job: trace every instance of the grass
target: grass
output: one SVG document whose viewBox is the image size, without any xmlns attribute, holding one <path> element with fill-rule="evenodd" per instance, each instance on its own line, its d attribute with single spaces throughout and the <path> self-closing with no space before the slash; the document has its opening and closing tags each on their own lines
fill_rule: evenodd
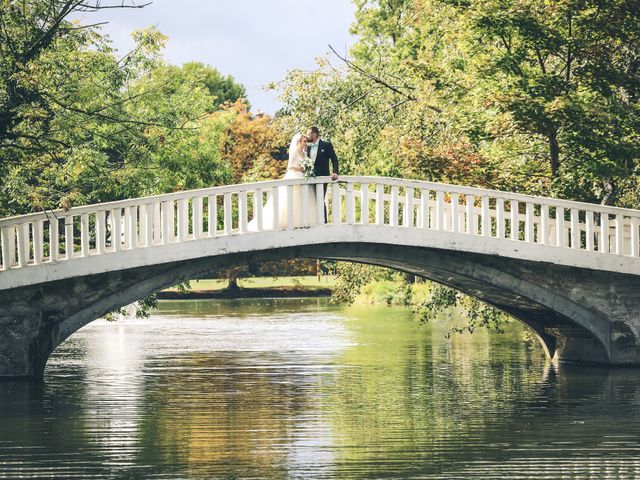
<svg viewBox="0 0 640 480">
<path fill-rule="evenodd" d="M 260 277 L 240 278 L 237 285 L 241 288 L 284 288 L 289 287 L 322 288 L 331 288 L 335 286 L 337 280 L 332 276 L 322 276 L 319 282 L 316 276 L 300 276 L 292 277 L 288 276 L 286 277 Z M 193 280 L 190 282 L 192 291 L 202 291 L 221 290 L 227 287 L 228 283 L 227 279 L 204 279 L 202 280 Z M 176 290 L 170 287 L 169 291 Z"/>
</svg>

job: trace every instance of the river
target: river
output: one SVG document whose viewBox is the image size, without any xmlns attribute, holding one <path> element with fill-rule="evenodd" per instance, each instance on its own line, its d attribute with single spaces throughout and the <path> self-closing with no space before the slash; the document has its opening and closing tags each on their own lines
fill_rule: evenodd
<svg viewBox="0 0 640 480">
<path fill-rule="evenodd" d="M 115 322 L 97 321 L 80 330 L 59 347 L 49 361 L 42 386 L 11 382 L 0 383 L 0 478 L 372 478 L 505 479 L 512 478 L 640 478 L 640 371 L 555 366 L 547 363 L 539 346 L 523 340 L 523 328 L 513 323 L 503 335 L 484 331 L 447 338 L 444 320 L 421 326 L 409 309 L 370 306 L 334 307 L 322 299 L 235 301 L 163 301 L 149 319 L 126 319 Z"/>
</svg>

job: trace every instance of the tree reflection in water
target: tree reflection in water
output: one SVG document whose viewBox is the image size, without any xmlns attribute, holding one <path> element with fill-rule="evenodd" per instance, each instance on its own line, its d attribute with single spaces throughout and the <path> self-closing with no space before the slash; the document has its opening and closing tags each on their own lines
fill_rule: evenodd
<svg viewBox="0 0 640 480">
<path fill-rule="evenodd" d="M 159 478 L 264 477 L 349 477 L 500 478 L 538 476 L 581 478 L 634 478 L 640 476 L 640 414 L 640 374 L 634 370 L 601 370 L 548 365 L 539 347 L 522 343 L 520 328 L 515 324 L 504 336 L 485 332 L 445 338 L 446 325 L 437 322 L 421 327 L 408 309 L 359 307 L 342 310 L 315 300 L 245 302 L 164 302 L 150 320 L 125 320 L 116 324 L 97 322 L 74 335 L 52 356 L 44 386 L 35 387 L 17 383 L 0 383 L 0 476 L 41 477 L 51 475 L 98 478 L 140 476 Z"/>
</svg>

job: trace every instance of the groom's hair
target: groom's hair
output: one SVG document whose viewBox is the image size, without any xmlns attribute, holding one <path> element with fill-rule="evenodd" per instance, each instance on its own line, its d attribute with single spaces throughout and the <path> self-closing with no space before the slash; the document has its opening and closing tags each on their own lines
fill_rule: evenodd
<svg viewBox="0 0 640 480">
<path fill-rule="evenodd" d="M 319 135 L 319 129 L 315 126 L 313 126 L 309 128 L 309 131 L 318 135 Z"/>
</svg>

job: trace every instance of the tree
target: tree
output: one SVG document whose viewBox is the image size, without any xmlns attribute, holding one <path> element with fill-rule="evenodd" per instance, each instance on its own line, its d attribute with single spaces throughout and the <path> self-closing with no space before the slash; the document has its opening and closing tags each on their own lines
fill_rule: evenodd
<svg viewBox="0 0 640 480">
<path fill-rule="evenodd" d="M 553 2 L 530 0 L 356 0 L 356 19 L 351 29 L 358 39 L 349 52 L 334 51 L 312 72 L 292 71 L 278 86 L 285 105 L 278 120 L 286 131 L 299 130 L 301 125 L 316 123 L 336 146 L 345 173 L 387 175 L 447 182 L 636 207 L 639 203 L 638 160 L 640 152 L 638 89 L 640 85 L 640 21 L 637 0 L 565 0 Z M 475 323 L 494 324 L 492 312 L 476 310 Z M 442 297 L 458 299 L 443 290 Z M 474 308 L 473 302 L 461 302 Z"/>
<path fill-rule="evenodd" d="M 461 24 L 469 26 L 468 45 L 473 69 L 480 74 L 479 93 L 500 112 L 508 113 L 516 127 L 524 134 L 543 137 L 546 141 L 551 176 L 556 180 L 561 191 L 591 200 L 596 192 L 575 191 L 573 185 L 583 185 L 595 182 L 605 186 L 598 196 L 605 203 L 613 203 L 618 182 L 634 173 L 640 153 L 638 95 L 640 91 L 640 23 L 637 1 L 621 0 L 604 2 L 600 1 L 567 0 L 559 2 L 541 2 L 530 0 L 472 2 L 467 6 L 457 8 Z"/>
<path fill-rule="evenodd" d="M 43 1 L 17 3 L 4 0 L 3 4 L 0 75 L 0 146 L 2 153 L 0 215 L 5 215 L 83 203 L 98 202 L 226 183 L 231 179 L 228 165 L 221 159 L 220 144 L 230 115 L 212 116 L 216 101 L 201 78 L 182 69 L 164 64 L 159 54 L 167 38 L 153 28 L 134 33 L 136 48 L 123 58 L 117 58 L 108 41 L 94 26 L 69 22 L 65 19 L 71 12 L 88 8 L 86 3 Z M 44 34 L 49 39 L 46 43 L 39 40 Z"/>
<path fill-rule="evenodd" d="M 197 62 L 190 62 L 185 64 L 181 67 L 182 71 L 188 76 L 205 85 L 212 97 L 215 99 L 212 107 L 212 111 L 217 111 L 223 104 L 232 104 L 241 100 L 246 106 L 248 111 L 249 105 L 246 96 L 246 90 L 244 86 L 235 82 L 232 76 L 224 76 L 216 69 L 207 65 Z"/>
<path fill-rule="evenodd" d="M 271 117 L 265 114 L 254 115 L 249 110 L 246 102 L 240 100 L 232 104 L 229 104 L 218 112 L 216 116 L 230 116 L 231 120 L 226 127 L 222 144 L 222 158 L 231 166 L 234 184 L 246 181 L 255 181 L 281 178 L 286 168 L 286 162 L 276 159 L 279 148 L 285 141 L 284 137 Z"/>
<path fill-rule="evenodd" d="M 334 51 L 332 63 L 322 61 L 317 72 L 292 72 L 281 85 L 285 103 L 283 124 L 295 129 L 295 119 L 319 122 L 341 150 L 348 171 L 392 174 L 563 196 L 575 199 L 610 203 L 630 199 L 628 193 L 637 190 L 637 170 L 640 142 L 637 136 L 640 41 L 640 26 L 636 0 L 542 2 L 535 0 L 484 1 L 422 0 L 356 0 L 356 21 L 351 29 L 359 39 L 348 54 Z"/>
</svg>

